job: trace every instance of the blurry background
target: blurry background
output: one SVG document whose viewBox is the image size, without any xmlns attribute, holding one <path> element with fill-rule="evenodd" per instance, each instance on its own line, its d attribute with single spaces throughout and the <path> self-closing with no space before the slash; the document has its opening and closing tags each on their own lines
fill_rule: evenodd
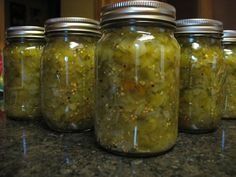
<svg viewBox="0 0 236 177">
<path fill-rule="evenodd" d="M 100 8 L 104 5 L 112 2 L 125 1 L 123 0 L 0 0 L 0 51 L 2 51 L 4 44 L 4 39 L 5 29 L 10 26 L 25 25 L 36 25 L 43 26 L 45 20 L 49 18 L 64 16 L 81 16 L 90 18 L 99 19 Z M 177 10 L 177 19 L 184 18 L 190 18 L 197 17 L 210 18 L 217 19 L 223 22 L 225 29 L 236 29 L 236 23 L 234 20 L 236 13 L 235 6 L 236 8 L 236 0 L 225 0 L 227 1 L 219 0 L 160 0 L 166 2 L 167 2 L 175 6 Z"/>
</svg>

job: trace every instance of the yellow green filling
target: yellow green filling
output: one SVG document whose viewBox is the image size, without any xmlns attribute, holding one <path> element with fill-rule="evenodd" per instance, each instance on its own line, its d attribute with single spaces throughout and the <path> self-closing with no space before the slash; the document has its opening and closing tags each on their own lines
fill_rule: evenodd
<svg viewBox="0 0 236 177">
<path fill-rule="evenodd" d="M 94 75 L 94 55 L 97 38 L 92 37 L 72 36 L 66 42 L 63 37 L 52 37 L 48 43 L 43 54 L 42 61 L 42 112 L 45 119 L 51 128 L 61 131 L 72 131 L 89 129 L 93 127 L 94 107 L 94 86 L 95 82 Z"/>
<path fill-rule="evenodd" d="M 223 55 L 220 42 L 220 39 L 203 36 L 180 36 L 177 38 L 181 46 L 181 50 L 180 89 L 180 108 L 179 112 L 180 120 L 179 124 L 180 128 L 184 130 L 197 131 L 206 131 L 214 129 L 218 127 L 220 120 L 222 111 L 223 101 L 223 94 L 222 85 L 224 81 L 224 68 Z"/>
<path fill-rule="evenodd" d="M 177 124 L 179 85 L 179 65 L 180 49 L 178 43 L 170 32 L 159 28 L 137 27 L 123 27 L 106 32 L 98 44 L 97 52 L 96 79 L 96 124 L 95 124 L 97 140 L 103 147 L 115 151 L 133 153 L 157 153 L 162 152 L 172 147 L 175 143 L 177 135 Z"/>
<path fill-rule="evenodd" d="M 8 117 L 12 117 L 16 119 L 34 119 L 40 116 L 40 59 L 43 48 L 44 43 L 42 42 L 27 41 L 23 42 L 19 42 L 15 41 L 10 43 L 4 50 L 4 75 L 5 103 L 5 107 L 6 113 Z"/>
<path fill-rule="evenodd" d="M 231 43 L 233 44 L 225 44 L 224 47 L 224 52 L 226 68 L 227 73 L 225 84 L 224 83 L 225 89 L 225 102 L 223 116 L 225 118 L 236 118 L 236 47 L 235 43 Z"/>
</svg>

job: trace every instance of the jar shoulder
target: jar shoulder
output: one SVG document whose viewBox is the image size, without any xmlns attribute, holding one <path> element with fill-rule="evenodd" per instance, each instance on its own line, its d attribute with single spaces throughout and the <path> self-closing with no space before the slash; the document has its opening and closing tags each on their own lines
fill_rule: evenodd
<svg viewBox="0 0 236 177">
<path fill-rule="evenodd" d="M 5 47 L 3 51 L 4 55 L 4 58 L 13 59 L 15 59 L 23 57 L 28 57 L 33 56 L 37 58 L 40 57 L 40 56 L 42 52 L 44 47 L 44 43 L 30 42 L 26 42 L 24 43 L 17 43 L 9 44 Z"/>
<path fill-rule="evenodd" d="M 132 48 L 136 48 L 139 46 L 144 47 L 142 46 L 160 48 L 160 47 L 165 48 L 173 48 L 178 51 L 180 47 L 172 32 L 170 31 L 161 30 L 157 28 L 156 30 L 151 28 L 142 28 L 142 30 L 131 30 L 131 28 L 121 28 L 119 29 L 114 29 L 109 31 L 105 31 L 102 36 L 98 43 L 98 49 L 106 48 L 107 49 L 111 48 L 115 52 L 117 48 L 121 45 L 123 45 L 125 50 L 129 50 Z"/>
<path fill-rule="evenodd" d="M 205 48 L 203 47 L 212 48 L 216 47 L 218 48 L 222 48 L 221 41 L 221 39 L 219 38 L 212 37 L 201 35 L 203 36 L 185 35 L 183 36 L 176 36 L 176 38 L 179 43 L 181 47 L 186 48 L 190 47 L 191 48 L 196 49 Z"/>
</svg>

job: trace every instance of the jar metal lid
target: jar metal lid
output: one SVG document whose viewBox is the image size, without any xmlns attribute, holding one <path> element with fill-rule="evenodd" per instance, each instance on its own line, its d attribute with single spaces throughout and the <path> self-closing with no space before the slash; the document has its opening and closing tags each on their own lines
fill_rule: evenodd
<svg viewBox="0 0 236 177">
<path fill-rule="evenodd" d="M 193 18 L 191 19 L 184 19 L 178 20 L 176 21 L 177 27 L 176 32 L 174 32 L 178 34 L 181 33 L 217 33 L 222 34 L 223 30 L 223 26 L 222 22 L 215 20 L 211 19 L 197 18 Z"/>
<path fill-rule="evenodd" d="M 236 42 L 236 30 L 224 30 L 223 33 L 223 40 L 221 41 L 226 42 Z"/>
<path fill-rule="evenodd" d="M 171 5 L 166 3 L 161 2 L 152 0 L 132 0 L 134 1 L 130 1 L 120 2 L 108 5 L 102 8 L 101 17 L 101 25 L 104 26 L 108 24 L 114 23 L 118 20 L 125 20 L 123 19 L 129 20 L 144 21 L 142 22 L 149 21 L 160 21 L 167 22 L 172 25 L 171 26 L 175 27 L 176 12 L 175 8 Z"/>
<path fill-rule="evenodd" d="M 87 18 L 79 17 L 62 17 L 60 18 L 54 18 L 50 19 L 45 22 L 45 31 L 46 33 L 57 32 L 61 32 L 65 31 L 79 33 L 90 33 L 99 35 L 101 34 L 99 30 L 100 30 L 99 22 L 95 20 Z"/>
<path fill-rule="evenodd" d="M 6 32 L 6 37 L 7 39 L 12 38 L 19 38 L 23 37 L 28 38 L 44 38 L 44 29 L 43 27 L 35 26 L 15 26 L 13 27 L 9 27 Z"/>
</svg>

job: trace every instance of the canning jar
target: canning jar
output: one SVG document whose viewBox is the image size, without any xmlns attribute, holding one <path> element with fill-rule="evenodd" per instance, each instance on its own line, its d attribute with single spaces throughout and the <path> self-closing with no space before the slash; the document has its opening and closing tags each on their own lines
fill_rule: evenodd
<svg viewBox="0 0 236 177">
<path fill-rule="evenodd" d="M 201 133 L 213 131 L 219 126 L 221 117 L 223 102 L 223 87 L 225 67 L 224 68 L 223 51 L 221 46 L 222 28 L 222 23 L 218 21 L 210 19 L 184 19 L 177 21 L 176 37 L 181 47 L 180 74 L 180 101 L 179 122 L 179 126 L 182 131 L 193 133 Z"/>
<path fill-rule="evenodd" d="M 224 56 L 226 68 L 226 78 L 224 86 L 225 100 L 224 104 L 223 115 L 222 117 L 228 119 L 228 118 L 233 119 L 235 119 L 236 117 L 236 30 L 224 30 L 223 40 Z"/>
<path fill-rule="evenodd" d="M 99 23 L 96 21 L 91 19 L 76 17 L 67 17 L 63 18 L 55 18 L 47 20 L 45 24 L 45 29 L 47 41 L 42 57 L 41 70 L 41 94 L 42 112 L 44 119 L 50 128 L 59 131 L 69 132 L 76 131 L 82 131 L 93 128 L 94 106 L 94 99 L 95 69 L 94 71 L 95 64 L 94 60 L 95 46 L 100 34 L 99 29 Z"/>
<path fill-rule="evenodd" d="M 96 52 L 96 105 L 95 130 L 97 141 L 101 146 L 108 150 L 119 154 L 139 156 L 147 156 L 162 153 L 170 149 L 175 143 L 177 138 L 179 82 L 179 68 L 180 48 L 174 36 L 173 32 L 175 28 L 175 8 L 168 4 L 155 1 L 128 1 L 113 4 L 104 7 L 101 16 L 101 22 L 103 33 L 102 38 L 99 40 Z"/>
<path fill-rule="evenodd" d="M 41 116 L 40 111 L 40 59 L 43 48 L 45 43 L 44 38 L 44 28 L 35 26 L 19 26 L 8 28 L 6 34 L 6 46 L 4 50 L 4 89 L 5 109 L 7 117 L 19 120 L 24 120 L 35 119 Z"/>
</svg>

